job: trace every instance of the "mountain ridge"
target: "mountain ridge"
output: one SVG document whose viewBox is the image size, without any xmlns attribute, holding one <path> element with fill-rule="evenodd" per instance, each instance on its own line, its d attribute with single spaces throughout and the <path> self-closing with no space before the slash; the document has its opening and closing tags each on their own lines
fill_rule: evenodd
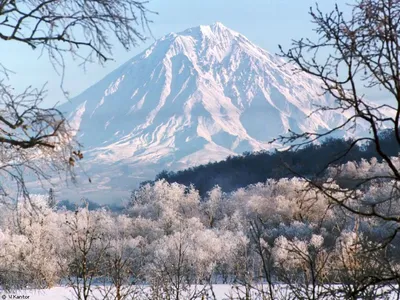
<svg viewBox="0 0 400 300">
<path fill-rule="evenodd" d="M 269 144 L 270 140 L 289 131 L 323 131 L 328 130 L 343 120 L 344 116 L 331 112 L 320 112 L 310 115 L 314 108 L 314 104 L 325 105 L 334 101 L 321 94 L 320 83 L 307 74 L 293 74 L 291 65 L 250 42 L 247 38 L 218 22 L 212 25 L 203 25 L 187 29 L 179 33 L 171 33 L 163 37 L 141 53 L 131 59 L 66 104 L 59 107 L 67 112 L 72 125 L 76 128 L 78 137 L 85 147 L 87 171 L 93 174 L 95 185 L 102 190 L 132 189 L 139 181 L 149 179 L 164 168 L 175 170 L 218 160 L 247 151 L 269 150 L 280 144 Z M 112 175 L 106 174 L 104 170 L 113 171 Z M 89 186 L 86 191 L 95 189 Z M 123 181 L 117 178 L 126 177 Z"/>
</svg>

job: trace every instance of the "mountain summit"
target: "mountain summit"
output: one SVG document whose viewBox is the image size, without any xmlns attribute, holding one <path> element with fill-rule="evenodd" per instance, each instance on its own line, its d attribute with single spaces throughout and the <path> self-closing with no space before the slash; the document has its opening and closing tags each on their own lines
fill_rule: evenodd
<svg viewBox="0 0 400 300">
<path fill-rule="evenodd" d="M 177 169 L 223 159 L 230 155 L 276 147 L 267 142 L 288 131 L 325 131 L 336 125 L 344 117 L 332 112 L 316 113 L 308 117 L 315 108 L 314 104 L 323 105 L 331 100 L 321 94 L 320 83 L 308 75 L 299 73 L 293 74 L 292 66 L 250 42 L 246 37 L 226 27 L 219 22 L 212 25 L 194 27 L 179 33 L 171 33 L 158 40 L 146 50 L 133 58 L 68 103 L 60 107 L 61 111 L 68 112 L 79 137 L 85 148 L 87 172 L 93 177 L 93 184 L 82 188 L 82 193 L 104 189 L 128 193 L 139 182 L 150 178 L 163 169 Z"/>
</svg>

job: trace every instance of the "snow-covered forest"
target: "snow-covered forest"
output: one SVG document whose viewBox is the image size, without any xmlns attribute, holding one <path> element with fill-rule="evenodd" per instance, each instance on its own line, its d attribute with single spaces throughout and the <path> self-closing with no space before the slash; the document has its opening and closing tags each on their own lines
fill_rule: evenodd
<svg viewBox="0 0 400 300">
<path fill-rule="evenodd" d="M 309 144 L 299 149 L 293 149 L 286 151 L 273 151 L 247 152 L 237 156 L 228 157 L 224 160 L 177 171 L 171 171 L 165 170 L 159 173 L 154 179 L 164 179 L 170 183 L 177 182 L 186 185 L 192 184 L 198 189 L 201 196 L 203 196 L 216 185 L 219 185 L 224 192 L 232 192 L 233 190 L 270 179 L 278 179 L 284 177 L 293 177 L 295 173 L 306 175 L 309 177 L 313 177 L 324 171 L 326 167 L 334 159 L 336 164 L 345 164 L 349 162 L 353 162 L 360 163 L 364 159 L 370 160 L 380 156 L 373 142 L 367 141 L 361 144 L 354 144 L 355 139 L 329 138 L 320 143 Z M 382 130 L 379 135 L 380 137 L 380 144 L 386 154 L 391 157 L 395 157 L 399 153 L 400 149 L 392 130 Z M 347 153 L 343 157 L 341 153 Z"/>
<path fill-rule="evenodd" d="M 74 211 L 56 208 L 54 198 L 40 194 L 19 202 L 17 208 L 2 206 L 0 210 L 0 281 L 5 289 L 28 287 L 48 288 L 63 284 L 72 287 L 78 299 L 89 299 L 93 292 L 103 295 L 103 299 L 131 299 L 133 295 L 145 299 L 213 299 L 213 284 L 227 284 L 237 286 L 244 294 L 257 291 L 259 297 L 279 298 L 283 283 L 291 288 L 284 298 L 313 299 L 328 295 L 335 289 L 335 297 L 373 297 L 380 290 L 378 285 L 365 286 L 366 274 L 388 274 L 399 271 L 399 238 L 388 241 L 392 246 L 381 251 L 363 252 L 363 245 L 383 243 L 397 228 L 394 223 L 349 214 L 329 199 L 341 197 L 338 187 L 332 180 L 331 188 L 320 192 L 310 186 L 305 180 L 296 178 L 282 179 L 247 186 L 226 195 L 217 185 L 202 199 L 194 188 L 162 180 L 144 185 L 133 193 L 130 201 L 121 215 L 103 209 L 91 210 L 80 206 Z M 383 200 L 393 193 L 393 185 L 381 178 L 357 187 L 358 202 L 353 205 L 376 203 L 376 209 L 382 213 L 399 214 L 400 207 L 387 207 Z M 348 163 L 330 172 L 331 176 L 351 179 L 373 174 L 384 175 L 387 170 L 384 164 L 374 160 L 357 163 Z M 145 293 L 141 287 L 144 284 L 148 286 Z"/>
<path fill-rule="evenodd" d="M 0 299 L 29 299 L 25 292 L 64 290 L 73 294 L 59 296 L 71 299 L 215 300 L 328 299 L 400 299 L 400 15 L 400 0 L 354 0 L 345 10 L 337 6 L 326 9 L 317 4 L 308 11 L 316 38 L 293 38 L 289 44 L 278 46 L 279 55 L 272 55 L 243 36 L 218 22 L 167 35 L 73 99 L 63 81 L 71 78 L 74 87 L 81 78 L 65 72 L 74 64 L 86 70 L 87 64 L 95 62 L 101 65 L 120 56 L 114 46 L 129 50 L 152 37 L 149 17 L 157 14 L 146 1 L 118 0 L 32 0 L 26 1 L 0 0 L 0 59 L 0 132 Z M 52 77 L 40 60 L 40 72 L 20 58 L 34 61 L 18 48 L 28 48 L 46 59 L 59 76 L 61 91 L 69 104 L 59 105 L 59 98 L 47 106 L 48 90 L 34 79 Z M 296 20 L 299 12 L 292 5 L 283 7 L 276 19 L 295 29 L 287 19 L 292 8 Z M 15 79 L 12 60 L 25 68 L 18 70 L 26 76 Z M 71 207 L 75 192 L 87 199 Z M 169 5 L 165 8 L 174 13 L 172 22 L 178 27 L 178 14 Z M 238 14 L 230 13 L 235 19 L 248 9 L 249 3 L 243 4 Z M 148 180 L 160 170 L 155 181 L 145 181 L 132 192 L 140 180 Z M 102 208 L 103 196 L 113 204 Z M 123 209 L 116 200 L 127 199 Z M 261 29 L 262 39 L 271 37 Z M 201 16 L 199 7 L 189 7 Z M 273 31 L 276 26 L 264 26 Z"/>
</svg>

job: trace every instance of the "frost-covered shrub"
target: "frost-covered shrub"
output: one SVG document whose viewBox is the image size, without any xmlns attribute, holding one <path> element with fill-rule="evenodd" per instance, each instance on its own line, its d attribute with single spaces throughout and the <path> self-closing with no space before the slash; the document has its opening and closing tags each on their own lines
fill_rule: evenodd
<svg viewBox="0 0 400 300">
<path fill-rule="evenodd" d="M 60 229 L 61 225 L 59 215 L 48 206 L 46 197 L 38 195 L 32 195 L 30 199 L 23 200 L 19 201 L 17 206 L 12 208 L 4 206 L 2 225 L 3 223 L 0 253 L 0 273 L 5 275 L 3 281 L 25 282 L 25 284 L 43 287 L 49 287 L 53 286 L 59 282 L 63 275 L 62 273 L 65 261 L 60 257 L 63 245 L 63 234 Z"/>
</svg>

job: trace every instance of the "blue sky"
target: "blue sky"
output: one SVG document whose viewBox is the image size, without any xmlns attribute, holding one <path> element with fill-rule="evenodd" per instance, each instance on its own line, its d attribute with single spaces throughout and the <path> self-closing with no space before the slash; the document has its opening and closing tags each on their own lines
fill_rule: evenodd
<svg viewBox="0 0 400 300">
<path fill-rule="evenodd" d="M 151 0 L 147 8 L 159 13 L 150 17 L 154 23 L 150 25 L 154 37 L 159 38 L 171 32 L 178 32 L 194 26 L 210 24 L 218 21 L 230 28 L 243 34 L 253 42 L 270 52 L 274 53 L 278 52 L 278 44 L 288 47 L 292 38 L 314 37 L 313 28 L 308 14 L 309 8 L 315 4 L 317 0 L 174 0 Z M 2 42 L 0 53 L 1 62 L 16 73 L 11 78 L 11 82 L 16 89 L 20 90 L 29 85 L 40 86 L 47 82 L 48 96 L 44 104 L 49 105 L 66 101 L 59 88 L 61 78 L 54 71 L 46 56 L 39 58 L 40 51 L 32 51 L 29 47 L 15 43 Z M 73 60 L 67 60 L 68 67 L 64 83 L 71 96 L 77 95 L 132 57 L 147 48 L 155 39 L 151 38 L 128 53 L 116 43 L 113 54 L 114 61 L 107 62 L 105 66 L 90 65 L 85 72 Z M 345 10 L 350 8 L 346 5 L 350 0 L 323 0 L 318 2 L 322 10 L 328 11 L 333 8 L 336 3 Z"/>
</svg>

